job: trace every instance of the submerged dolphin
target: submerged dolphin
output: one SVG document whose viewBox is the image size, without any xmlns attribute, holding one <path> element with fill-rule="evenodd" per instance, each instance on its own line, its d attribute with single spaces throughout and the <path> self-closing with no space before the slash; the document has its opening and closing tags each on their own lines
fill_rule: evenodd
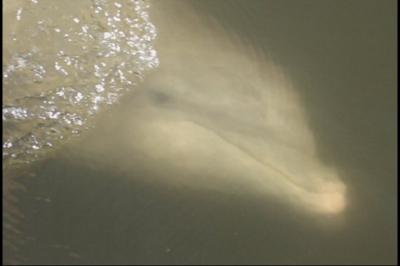
<svg viewBox="0 0 400 266">
<path fill-rule="evenodd" d="M 318 157 L 317 144 L 307 120 L 307 116 L 296 89 L 283 70 L 268 58 L 258 47 L 222 27 L 218 22 L 201 15 L 186 1 L 153 1 L 151 16 L 158 28 L 159 38 L 156 44 L 160 59 L 160 68 L 149 76 L 142 89 L 135 92 L 129 100 L 97 129 L 93 137 L 75 147 L 76 157 L 86 154 L 88 158 L 99 160 L 110 167 L 126 167 L 134 172 L 138 167 L 152 168 L 160 178 L 156 181 L 220 191 L 232 191 L 257 195 L 267 200 L 275 198 L 307 211 L 323 214 L 337 214 L 342 212 L 346 205 L 346 188 L 335 169 L 324 164 Z M 119 153 L 119 157 L 110 165 L 103 159 Z"/>
</svg>

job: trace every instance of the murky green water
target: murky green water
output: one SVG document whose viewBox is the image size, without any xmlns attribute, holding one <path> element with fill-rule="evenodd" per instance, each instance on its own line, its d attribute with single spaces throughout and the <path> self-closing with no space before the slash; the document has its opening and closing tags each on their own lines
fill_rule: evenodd
<svg viewBox="0 0 400 266">
<path fill-rule="evenodd" d="M 397 260 L 397 139 L 397 98 L 396 1 L 168 1 L 150 1 L 149 19 L 158 31 L 154 46 L 158 53 L 160 65 L 107 110 L 93 117 L 89 128 L 70 141 L 63 142 L 55 149 L 44 152 L 40 159 L 15 171 L 2 168 L 14 184 L 22 184 L 25 188 L 7 193 L 6 202 L 13 202 L 3 218 L 12 217 L 12 228 L 2 229 L 11 244 L 5 251 L 11 261 L 27 264 L 339 264 L 394 264 Z M 127 58 L 118 55 L 113 63 L 117 65 Z M 64 80 L 57 79 L 52 84 L 63 84 Z M 24 125 L 17 132 L 25 131 L 28 126 Z"/>
</svg>

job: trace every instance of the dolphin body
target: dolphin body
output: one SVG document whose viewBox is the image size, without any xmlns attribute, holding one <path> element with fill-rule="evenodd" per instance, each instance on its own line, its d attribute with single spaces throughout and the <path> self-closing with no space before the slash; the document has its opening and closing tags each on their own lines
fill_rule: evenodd
<svg viewBox="0 0 400 266">
<path fill-rule="evenodd" d="M 325 165 L 318 156 L 317 144 L 308 123 L 306 113 L 296 89 L 282 68 L 275 64 L 259 47 L 225 28 L 217 21 L 203 16 L 187 1 L 153 1 L 150 15 L 158 30 L 158 37 L 155 46 L 159 54 L 160 68 L 148 76 L 141 88 L 133 93 L 103 124 L 99 124 L 95 134 L 72 149 L 74 156 L 84 156 L 89 160 L 98 160 L 109 167 L 120 167 L 133 171 L 146 165 L 158 174 L 157 182 L 173 185 L 187 186 L 221 192 L 242 193 L 259 197 L 265 200 L 287 201 L 291 206 L 314 213 L 332 215 L 341 213 L 346 205 L 346 188 L 335 168 Z M 117 160 L 109 160 L 116 149 L 119 155 Z"/>
</svg>

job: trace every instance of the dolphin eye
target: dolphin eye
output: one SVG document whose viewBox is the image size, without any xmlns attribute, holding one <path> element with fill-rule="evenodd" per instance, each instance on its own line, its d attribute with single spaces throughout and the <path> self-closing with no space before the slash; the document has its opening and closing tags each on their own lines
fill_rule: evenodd
<svg viewBox="0 0 400 266">
<path fill-rule="evenodd" d="M 164 92 L 162 91 L 158 91 L 152 90 L 150 94 L 150 98 L 157 104 L 163 105 L 161 104 L 166 104 L 172 101 L 172 97 Z"/>
</svg>

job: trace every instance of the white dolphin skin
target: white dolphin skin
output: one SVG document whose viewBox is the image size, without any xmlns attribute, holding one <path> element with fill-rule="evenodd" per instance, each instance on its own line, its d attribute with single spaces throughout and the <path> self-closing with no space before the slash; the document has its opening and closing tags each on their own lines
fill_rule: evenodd
<svg viewBox="0 0 400 266">
<path fill-rule="evenodd" d="M 277 200 L 286 201 L 297 208 L 320 214 L 339 214 L 346 208 L 346 187 L 339 177 L 334 167 L 328 167 L 318 158 L 317 144 L 307 120 L 307 116 L 295 88 L 282 69 L 269 60 L 258 48 L 223 28 L 215 21 L 200 15 L 186 1 L 153 1 L 150 15 L 158 30 L 159 37 L 156 46 L 160 59 L 160 68 L 145 81 L 144 88 L 140 90 L 112 117 L 124 123 L 107 122 L 110 131 L 119 131 L 118 138 L 111 134 L 110 140 L 104 138 L 104 134 L 96 140 L 88 140 L 92 157 L 105 152 L 104 143 L 123 143 L 120 153 L 126 152 L 125 160 L 119 157 L 119 164 L 131 165 L 131 160 L 139 160 L 144 165 L 152 165 L 155 171 L 164 172 L 158 181 L 219 191 L 235 191 L 256 195 L 266 200 Z M 135 154 L 135 159 L 128 155 Z M 113 127 L 117 123 L 118 130 Z"/>
</svg>

